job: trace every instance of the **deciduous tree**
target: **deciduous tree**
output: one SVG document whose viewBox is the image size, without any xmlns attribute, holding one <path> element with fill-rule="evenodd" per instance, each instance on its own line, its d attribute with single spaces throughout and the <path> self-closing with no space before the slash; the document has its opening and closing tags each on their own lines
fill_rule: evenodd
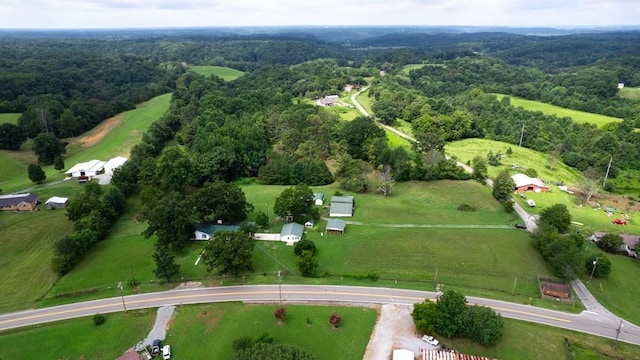
<svg viewBox="0 0 640 360">
<path fill-rule="evenodd" d="M 436 331 L 446 337 L 457 337 L 463 335 L 465 331 L 465 312 L 467 308 L 467 302 L 465 296 L 453 290 L 446 290 L 439 298 L 436 307 L 438 315 L 436 326 Z"/>
<path fill-rule="evenodd" d="M 207 266 L 207 271 L 211 272 L 215 270 L 217 274 L 230 274 L 237 276 L 244 271 L 253 271 L 253 254 L 254 242 L 247 233 L 240 231 L 217 231 L 207 244 L 202 255 L 202 260 Z"/>
<path fill-rule="evenodd" d="M 510 201 L 512 192 L 513 192 L 515 187 L 515 183 L 511 177 L 510 173 L 506 170 L 502 170 L 495 179 L 493 183 L 493 188 L 492 192 L 494 197 L 495 198 L 500 201 Z"/>
<path fill-rule="evenodd" d="M 274 210 L 275 214 L 282 218 L 292 217 L 293 221 L 302 223 L 310 219 L 318 219 L 319 215 L 318 211 L 314 206 L 314 200 L 313 191 L 306 185 L 301 184 L 293 187 L 286 188 L 275 200 Z"/>
<path fill-rule="evenodd" d="M 434 334 L 436 330 L 436 326 L 438 321 L 438 311 L 434 302 L 427 299 L 421 303 L 414 304 L 413 310 L 411 314 L 415 325 L 417 330 L 422 333 L 430 334 Z"/>
<path fill-rule="evenodd" d="M 169 282 L 178 275 L 180 270 L 180 266 L 175 261 L 175 256 L 169 247 L 159 243 L 156 245 L 156 249 L 153 255 L 156 266 L 154 273 L 157 277 L 164 279 Z"/>
<path fill-rule="evenodd" d="M 61 155 L 64 151 L 64 147 L 53 133 L 39 133 L 34 139 L 32 148 L 34 152 L 38 157 L 38 162 L 44 164 L 52 164 L 55 158 Z"/>
<path fill-rule="evenodd" d="M 608 277 L 612 269 L 612 264 L 610 258 L 603 254 L 598 254 L 588 257 L 585 261 L 585 265 L 587 273 L 589 274 L 593 273 L 593 276 L 597 278 L 604 278 Z"/>
<path fill-rule="evenodd" d="M 566 233 L 571 223 L 571 215 L 567 209 L 566 205 L 559 203 L 546 208 L 541 212 L 540 217 L 540 222 L 546 223 L 555 228 L 558 232 L 562 233 Z"/>
<path fill-rule="evenodd" d="M 604 235 L 599 239 L 597 243 L 596 243 L 598 247 L 607 252 L 614 253 L 620 251 L 621 247 L 623 243 L 623 239 L 620 235 L 608 233 Z"/>
<path fill-rule="evenodd" d="M 46 179 L 46 175 L 42 168 L 41 169 L 40 165 L 34 164 L 29 164 L 28 169 L 28 176 L 31 181 L 35 183 L 40 183 Z"/>
<path fill-rule="evenodd" d="M 295 260 L 297 268 L 298 268 L 304 277 L 310 277 L 314 275 L 315 271 L 318 266 L 318 262 L 317 258 L 311 251 L 307 250 L 303 250 L 301 254 L 298 257 L 297 255 Z"/>
</svg>

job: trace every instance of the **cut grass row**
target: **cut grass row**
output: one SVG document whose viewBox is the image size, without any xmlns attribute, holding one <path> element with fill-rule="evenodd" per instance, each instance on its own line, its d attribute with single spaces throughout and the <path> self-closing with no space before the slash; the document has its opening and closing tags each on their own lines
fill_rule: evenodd
<svg viewBox="0 0 640 360">
<path fill-rule="evenodd" d="M 234 80 L 238 78 L 244 74 L 242 71 L 227 67 L 217 66 L 189 66 L 189 69 L 203 76 L 208 77 L 213 75 L 221 78 L 226 81 L 230 81 Z"/>
<path fill-rule="evenodd" d="M 0 113 L 0 124 L 7 123 L 13 124 L 17 124 L 18 119 L 21 115 L 21 113 Z"/>
<path fill-rule="evenodd" d="M 351 307 L 286 305 L 288 318 L 279 326 L 272 313 L 276 305 L 243 305 L 236 302 L 178 307 L 168 328 L 165 343 L 171 344 L 175 359 L 190 359 L 205 358 L 215 360 L 232 358 L 232 340 L 245 336 L 257 336 L 266 332 L 273 337 L 275 343 L 292 345 L 310 352 L 319 360 L 361 359 L 373 328 L 377 314 L 376 309 Z M 90 318 L 83 318 L 0 333 L 0 359 L 114 359 L 145 337 L 153 324 L 155 310 L 131 310 L 126 316 L 120 313 L 106 315 L 107 320 L 103 326 L 95 327 Z M 505 319 L 504 336 L 497 345 L 489 348 L 480 347 L 466 340 L 439 338 L 449 346 L 461 352 L 506 360 L 530 359 L 535 360 L 560 359 L 590 360 L 595 359 L 640 359 L 640 349 L 635 346 L 585 334 L 513 320 Z M 338 329 L 332 329 L 328 323 L 328 316 L 335 311 L 344 319 Z"/>
<path fill-rule="evenodd" d="M 511 105 L 515 107 L 521 107 L 529 111 L 539 111 L 547 115 L 554 115 L 558 117 L 570 117 L 575 123 L 590 123 L 602 127 L 607 124 L 613 122 L 621 122 L 623 119 L 598 114 L 569 109 L 537 101 L 529 100 L 510 96 Z M 501 94 L 496 94 L 498 101 L 509 95 Z"/>
</svg>

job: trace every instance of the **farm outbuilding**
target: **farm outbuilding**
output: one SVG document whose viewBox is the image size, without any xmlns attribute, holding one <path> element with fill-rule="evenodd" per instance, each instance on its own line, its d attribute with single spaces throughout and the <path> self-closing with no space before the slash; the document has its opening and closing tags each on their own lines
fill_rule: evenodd
<svg viewBox="0 0 640 360">
<path fill-rule="evenodd" d="M 394 349 L 393 352 L 392 359 L 395 360 L 414 360 L 415 356 L 414 352 L 406 349 Z"/>
<path fill-rule="evenodd" d="M 32 211 L 36 209 L 40 201 L 38 193 L 26 193 L 23 194 L 0 195 L 0 211 Z"/>
<path fill-rule="evenodd" d="M 623 242 L 621 245 L 619 250 L 622 252 L 626 252 L 628 256 L 637 257 L 636 247 L 640 240 L 640 236 L 622 234 L 618 235 L 622 238 Z M 591 242 L 597 243 L 603 236 L 608 233 L 602 232 L 594 232 L 590 238 Z"/>
<path fill-rule="evenodd" d="M 119 156 L 113 158 L 109 160 L 105 163 L 104 168 L 105 173 L 110 174 L 108 175 L 113 175 L 114 170 L 120 167 L 129 160 L 128 159 L 124 157 Z"/>
<path fill-rule="evenodd" d="M 346 221 L 339 219 L 331 219 L 327 222 L 326 229 L 327 233 L 330 234 L 340 234 L 340 235 L 344 233 L 346 226 Z"/>
<path fill-rule="evenodd" d="M 530 191 L 537 192 L 548 192 L 549 190 L 546 184 L 541 180 L 537 178 L 532 178 L 522 173 L 518 173 L 511 176 L 515 184 L 514 190 L 520 192 Z"/>
<path fill-rule="evenodd" d="M 288 243 L 294 243 L 300 241 L 303 235 L 304 231 L 304 226 L 300 224 L 292 222 L 293 223 L 288 223 L 284 225 L 281 231 L 280 236 L 281 240 Z"/>
<path fill-rule="evenodd" d="M 314 204 L 318 206 L 320 206 L 324 205 L 324 194 L 322 193 L 314 193 Z"/>
<path fill-rule="evenodd" d="M 54 197 L 49 198 L 45 203 L 47 209 L 56 209 L 65 208 L 68 204 L 68 198 L 64 197 L 58 197 L 54 196 Z"/>
<path fill-rule="evenodd" d="M 353 196 L 334 196 L 331 198 L 331 202 L 329 216 L 332 217 L 353 217 L 353 211 L 355 206 L 355 202 Z"/>
<path fill-rule="evenodd" d="M 563 299 L 571 299 L 571 290 L 569 285 L 561 283 L 548 281 L 544 281 L 542 285 L 542 291 L 544 295 L 549 296 L 556 298 Z"/>
<path fill-rule="evenodd" d="M 76 164 L 72 168 L 65 172 L 68 178 L 93 177 L 104 172 L 106 162 L 99 160 L 92 160 L 90 161 Z"/>
</svg>

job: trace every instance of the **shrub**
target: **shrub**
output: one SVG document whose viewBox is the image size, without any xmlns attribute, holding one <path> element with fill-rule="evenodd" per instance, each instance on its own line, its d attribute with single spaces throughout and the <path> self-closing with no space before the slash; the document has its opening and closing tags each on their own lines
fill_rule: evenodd
<svg viewBox="0 0 640 360">
<path fill-rule="evenodd" d="M 459 206 L 458 204 L 457 210 L 465 212 L 474 212 L 478 209 L 475 206 L 467 204 L 460 204 Z"/>
<path fill-rule="evenodd" d="M 285 321 L 284 320 L 286 317 L 286 308 L 284 307 L 278 307 L 274 312 L 274 316 L 281 321 Z"/>
<path fill-rule="evenodd" d="M 99 326 L 105 323 L 106 319 L 103 314 L 98 313 L 94 315 L 92 319 L 94 324 L 97 326 Z"/>
<path fill-rule="evenodd" d="M 524 174 L 530 177 L 535 178 L 538 176 L 538 171 L 532 168 L 527 168 L 524 172 Z"/>
<path fill-rule="evenodd" d="M 331 315 L 329 321 L 333 326 L 333 327 L 337 328 L 338 327 L 340 322 L 341 322 L 341 317 L 338 313 L 334 313 L 332 314 Z"/>
</svg>

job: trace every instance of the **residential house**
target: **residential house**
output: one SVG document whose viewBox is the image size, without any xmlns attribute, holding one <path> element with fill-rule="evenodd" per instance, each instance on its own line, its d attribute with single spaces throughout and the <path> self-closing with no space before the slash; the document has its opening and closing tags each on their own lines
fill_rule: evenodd
<svg viewBox="0 0 640 360">
<path fill-rule="evenodd" d="M 334 196 L 331 198 L 331 202 L 329 216 L 332 217 L 353 217 L 353 211 L 355 206 L 355 202 L 353 196 Z"/>
<path fill-rule="evenodd" d="M 0 195 L 0 211 L 32 211 L 36 209 L 38 204 L 40 203 L 40 199 L 37 193 L 25 193 L 27 194 L 22 194 Z"/>
<path fill-rule="evenodd" d="M 292 222 L 293 223 L 288 223 L 284 225 L 281 231 L 280 236 L 281 241 L 287 242 L 287 244 L 292 244 L 301 240 L 304 232 L 304 226 L 300 224 Z"/>
<path fill-rule="evenodd" d="M 539 192 L 548 192 L 549 190 L 546 184 L 541 180 L 537 178 L 532 178 L 522 173 L 518 173 L 511 176 L 515 184 L 514 190 L 520 192 L 530 191 Z"/>
<path fill-rule="evenodd" d="M 52 209 L 56 209 L 65 208 L 68 204 L 68 198 L 64 197 L 58 197 L 54 196 L 54 197 L 49 198 L 45 203 L 46 208 L 52 210 Z"/>
<path fill-rule="evenodd" d="M 323 106 L 331 106 L 335 105 L 338 101 L 339 100 L 339 96 L 337 95 L 329 95 L 318 100 L 318 104 L 322 105 Z"/>
<path fill-rule="evenodd" d="M 637 257 L 636 251 L 636 246 L 640 240 L 640 236 L 628 235 L 619 235 L 623 238 L 623 242 L 619 250 L 626 253 L 629 256 L 633 257 Z M 590 238 L 591 242 L 597 243 L 603 236 L 608 233 L 602 232 L 594 232 Z"/>
<path fill-rule="evenodd" d="M 320 206 L 324 205 L 324 198 L 325 198 L 323 193 L 314 193 L 314 204 L 318 206 Z"/>
<path fill-rule="evenodd" d="M 68 178 L 78 178 L 93 177 L 104 172 L 106 162 L 99 160 L 91 160 L 91 161 L 75 164 L 72 168 L 65 172 Z"/>
<path fill-rule="evenodd" d="M 344 233 L 346 226 L 346 221 L 345 221 L 341 219 L 331 219 L 327 222 L 326 229 L 327 233 L 330 234 L 340 234 L 340 235 Z"/>
<path fill-rule="evenodd" d="M 228 224 L 228 225 L 208 223 L 203 223 L 195 225 L 196 227 L 193 240 L 201 240 L 203 241 L 210 240 L 217 231 L 225 230 L 228 231 L 237 231 L 240 229 L 240 225 L 236 224 Z"/>
</svg>

